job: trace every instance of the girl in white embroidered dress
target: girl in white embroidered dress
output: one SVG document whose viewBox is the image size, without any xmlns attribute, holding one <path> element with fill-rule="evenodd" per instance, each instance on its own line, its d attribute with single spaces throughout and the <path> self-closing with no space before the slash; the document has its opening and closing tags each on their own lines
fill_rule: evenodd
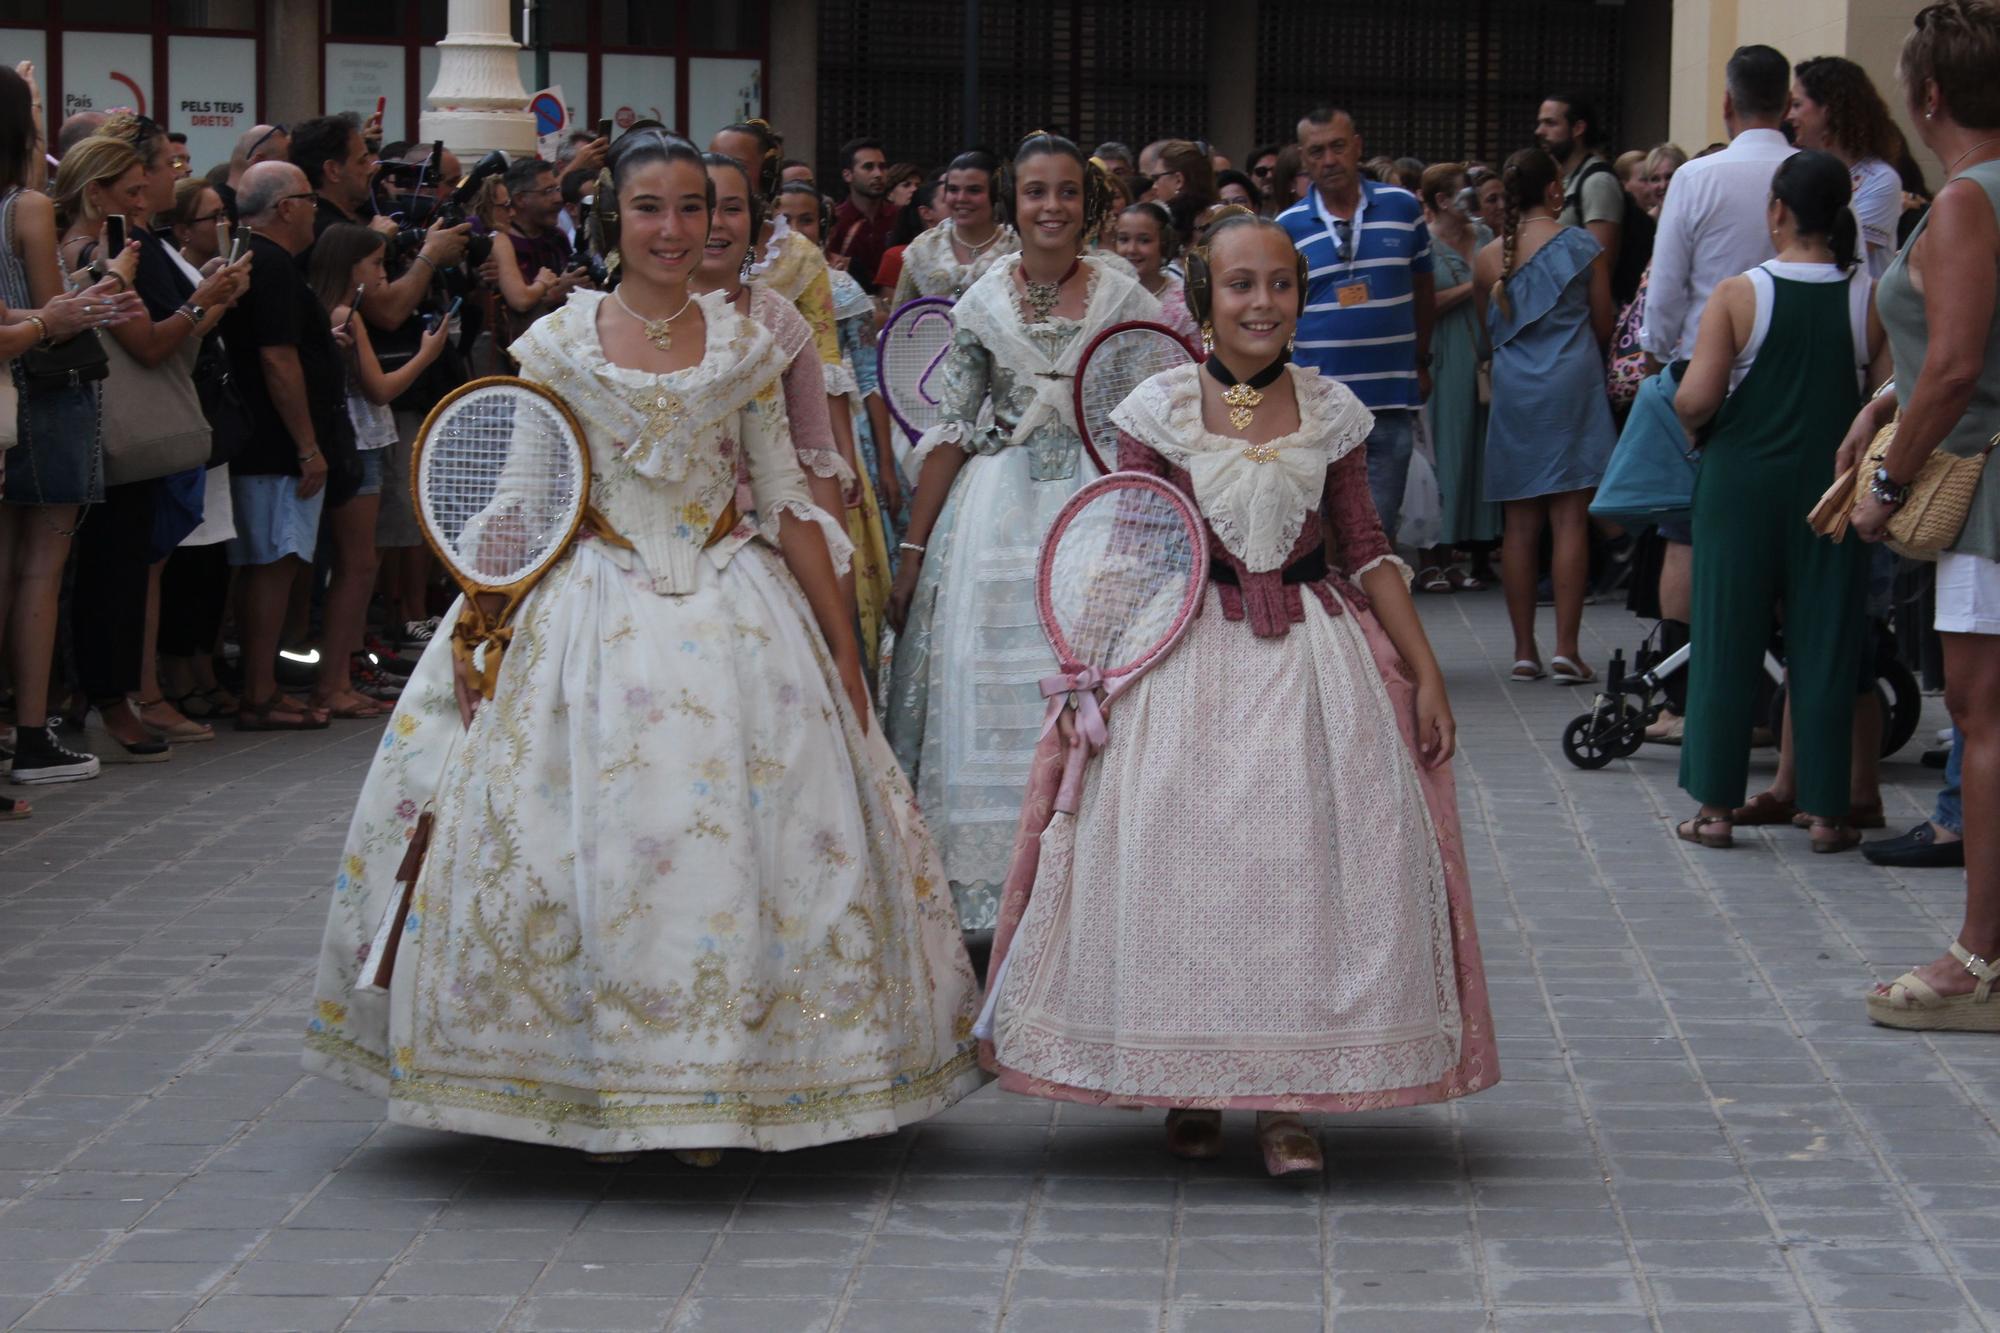
<svg viewBox="0 0 2000 1333">
<path fill-rule="evenodd" d="M 522 603 L 492 700 L 474 711 L 444 635 L 426 652 L 389 726 L 359 802 L 330 910 L 305 1058 L 308 1068 L 384 1097 L 395 1121 L 614 1154 L 669 1147 L 707 1163 L 726 1145 L 778 1150 L 883 1133 L 941 1110 L 981 1082 L 969 1036 L 976 987 L 913 796 L 868 715 L 855 639 L 830 558 L 847 555 L 843 526 L 810 502 L 787 428 L 780 380 L 787 358 L 769 333 L 717 294 L 689 294 L 711 214 L 708 180 L 692 146 L 643 130 L 614 151 L 623 282 L 613 296 L 581 292 L 512 345 L 525 376 L 560 393 L 585 425 L 593 469 L 589 531 Z M 420 810 L 434 804 L 436 833 L 416 875 L 409 921 L 387 997 L 355 989 L 357 964 L 392 895 Z M 738 452 L 747 456 L 758 522 L 734 514 Z"/>
<path fill-rule="evenodd" d="M 1319 1148 L 1296 1113 L 1372 1109 L 1442 1100 L 1488 1087 L 1499 1075 L 1448 769 L 1455 731 L 1441 676 L 1368 495 L 1364 449 L 1372 418 L 1346 387 L 1285 362 L 1303 291 L 1296 251 L 1277 223 L 1243 216 L 1216 227 L 1208 255 L 1190 260 L 1190 294 L 1200 315 L 1212 272 L 1214 358 L 1149 379 L 1119 407 L 1120 467 L 1164 474 L 1194 498 L 1209 523 L 1213 596 L 1182 642 L 1108 710 L 1110 740 L 1086 779 L 1070 854 L 1042 845 L 1068 722 L 1039 748 L 995 941 L 996 1014 L 987 1058 L 1006 1089 L 1059 1099 L 1168 1107 L 1168 1147 L 1189 1158 L 1219 1153 L 1221 1108 L 1258 1110 L 1260 1146 L 1272 1174 L 1320 1168 Z"/>
<path fill-rule="evenodd" d="M 971 933 L 991 930 L 1043 708 L 1037 681 L 1055 668 L 1032 606 L 1034 573 L 1040 543 L 1063 503 L 1096 471 L 1083 457 L 1073 411 L 1073 380 L 1083 351 L 1100 330 L 1126 320 L 1158 318 L 1159 305 L 1114 258 L 1081 254 L 1084 236 L 1095 234 L 1106 196 L 1103 181 L 1072 142 L 1038 134 L 1025 141 L 1015 157 L 1013 202 L 1025 249 L 996 263 L 957 303 L 955 341 L 940 372 L 945 420 L 921 436 L 908 462 L 917 482 L 887 617 L 897 633 L 886 712 L 890 741 L 913 780 L 944 859 L 962 924 Z"/>
<path fill-rule="evenodd" d="M 947 217 L 906 245 L 892 308 L 924 295 L 957 301 L 997 261 L 1022 249 L 1020 235 L 997 215 L 994 193 L 998 164 L 990 153 L 973 149 L 954 158 L 947 169 L 942 195 Z"/>
</svg>

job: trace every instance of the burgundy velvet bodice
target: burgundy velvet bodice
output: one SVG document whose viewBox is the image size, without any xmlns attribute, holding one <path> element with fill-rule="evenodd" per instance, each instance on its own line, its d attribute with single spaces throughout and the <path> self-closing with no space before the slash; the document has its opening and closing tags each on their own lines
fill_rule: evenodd
<svg viewBox="0 0 2000 1333">
<path fill-rule="evenodd" d="M 1285 583 L 1282 568 L 1252 573 L 1226 548 L 1211 526 L 1208 531 L 1210 563 L 1234 570 L 1238 584 L 1216 583 L 1225 617 L 1233 622 L 1246 619 L 1259 637 L 1279 637 L 1304 618 L 1301 588 L 1310 588 L 1330 615 L 1341 615 L 1343 598 L 1362 611 L 1370 607 L 1356 580 L 1357 572 L 1393 552 L 1374 507 L 1367 480 L 1365 449 L 1355 447 L 1328 467 L 1319 510 L 1308 514 L 1286 563 L 1287 567 L 1321 548 L 1331 522 L 1327 577 L 1310 583 Z M 1166 479 L 1199 505 L 1190 475 L 1142 441 L 1123 431 L 1119 432 L 1118 469 L 1147 472 Z"/>
</svg>

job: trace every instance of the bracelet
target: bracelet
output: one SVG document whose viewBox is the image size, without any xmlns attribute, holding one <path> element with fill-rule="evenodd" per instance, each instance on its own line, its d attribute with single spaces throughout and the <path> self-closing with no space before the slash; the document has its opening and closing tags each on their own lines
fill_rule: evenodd
<svg viewBox="0 0 2000 1333">
<path fill-rule="evenodd" d="M 50 340 L 50 335 L 46 324 L 40 315 L 30 313 L 23 316 L 23 322 L 32 322 L 40 331 L 40 339 L 37 346 L 46 346 Z"/>
<path fill-rule="evenodd" d="M 438 266 L 424 254 L 419 253 L 413 257 L 415 261 L 423 263 L 432 270 L 434 274 L 439 272 Z"/>
<path fill-rule="evenodd" d="M 913 552 L 919 555 L 926 554 L 926 545 L 905 541 L 900 541 L 898 547 L 899 551 Z"/>
<path fill-rule="evenodd" d="M 298 461 L 303 464 L 313 461 L 321 457 L 320 451 L 315 448 L 308 452 L 297 455 Z"/>
<path fill-rule="evenodd" d="M 190 310 L 188 306 L 184 305 L 176 309 L 173 313 L 184 317 L 188 320 L 191 327 L 198 331 L 200 326 L 201 318 Z"/>
</svg>

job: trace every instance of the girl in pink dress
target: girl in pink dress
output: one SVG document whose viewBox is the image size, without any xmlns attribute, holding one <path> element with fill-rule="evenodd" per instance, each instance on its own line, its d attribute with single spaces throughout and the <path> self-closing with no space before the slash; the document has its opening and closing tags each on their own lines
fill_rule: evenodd
<svg viewBox="0 0 2000 1333">
<path fill-rule="evenodd" d="M 1345 387 L 1287 360 L 1304 290 L 1298 257 L 1282 227 L 1245 216 L 1221 222 L 1189 264 L 1189 299 L 1215 354 L 1145 382 L 1118 409 L 1120 468 L 1164 475 L 1194 499 L 1209 524 L 1212 590 L 1187 637 L 1108 710 L 1110 739 L 1086 778 L 1071 857 L 1039 855 L 1065 743 L 1054 730 L 1039 749 L 998 923 L 991 975 L 998 990 L 984 1059 L 1009 1090 L 1062 1100 L 1168 1108 L 1168 1148 L 1188 1158 L 1217 1155 L 1223 1109 L 1257 1110 L 1259 1147 L 1272 1174 L 1320 1169 L 1320 1150 L 1297 1113 L 1369 1110 L 1455 1099 L 1497 1082 L 1498 1065 L 1448 763 L 1456 731 L 1439 670 L 1368 494 L 1364 448 L 1372 417 Z"/>
<path fill-rule="evenodd" d="M 1113 234 L 1117 254 L 1131 264 L 1143 287 L 1161 302 L 1160 322 L 1171 328 L 1190 344 L 1196 343 L 1199 331 L 1187 303 L 1183 279 L 1168 266 L 1178 255 L 1180 241 L 1167 209 L 1158 203 L 1142 202 L 1127 206 L 1116 216 Z"/>
</svg>

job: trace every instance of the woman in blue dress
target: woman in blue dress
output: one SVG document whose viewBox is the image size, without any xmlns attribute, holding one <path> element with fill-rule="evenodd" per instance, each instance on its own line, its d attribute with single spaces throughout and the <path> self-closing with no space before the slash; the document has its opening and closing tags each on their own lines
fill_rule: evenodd
<svg viewBox="0 0 2000 1333">
<path fill-rule="evenodd" d="M 1511 679 L 1531 682 L 1551 673 L 1543 666 L 1535 636 L 1537 564 L 1542 531 L 1551 529 L 1557 652 L 1550 662 L 1556 682 L 1575 685 L 1596 679 L 1580 656 L 1579 633 L 1588 573 L 1588 504 L 1617 439 L 1605 389 L 1604 349 L 1612 333 L 1616 314 L 1600 247 L 1585 229 L 1561 225 L 1562 179 L 1555 161 L 1537 147 L 1512 154 L 1503 168 L 1505 219 L 1503 234 L 1476 255 L 1473 287 L 1491 338 L 1493 389 L 1486 436 L 1485 496 L 1503 504 L 1502 580 L 1516 647 Z"/>
</svg>

